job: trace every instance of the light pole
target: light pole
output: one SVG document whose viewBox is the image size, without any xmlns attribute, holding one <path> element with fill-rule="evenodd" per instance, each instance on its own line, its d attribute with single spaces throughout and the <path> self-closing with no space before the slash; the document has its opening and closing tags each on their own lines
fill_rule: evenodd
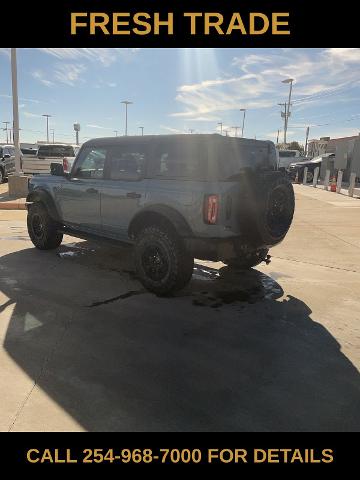
<svg viewBox="0 0 360 480">
<path fill-rule="evenodd" d="M 120 102 L 125 105 L 125 136 L 129 135 L 128 134 L 128 105 L 133 104 L 133 102 L 125 100 Z"/>
<path fill-rule="evenodd" d="M 220 125 L 220 130 L 222 136 L 223 133 L 223 122 L 218 122 L 218 125 Z"/>
<path fill-rule="evenodd" d="M 47 139 L 47 143 L 49 143 L 49 118 L 53 116 L 50 115 L 48 114 L 44 114 L 41 116 L 46 117 L 46 123 Z"/>
<path fill-rule="evenodd" d="M 139 130 L 140 128 L 142 133 L 141 134 L 142 137 L 144 134 L 144 127 L 143 126 L 139 126 Z"/>
<path fill-rule="evenodd" d="M 284 143 L 286 146 L 286 139 L 288 123 L 288 120 L 291 114 L 290 112 L 291 102 L 292 87 L 294 79 L 290 78 L 283 80 L 282 83 L 289 84 L 290 86 L 289 90 L 289 94 L 287 106 L 287 108 L 285 104 L 285 118 L 284 139 Z"/>
<path fill-rule="evenodd" d="M 4 132 L 5 130 L 6 132 L 6 142 L 9 143 L 8 134 L 8 124 L 9 124 L 11 123 L 7 121 L 3 121 L 5 122 L 1 122 L 5 124 Z"/>
<path fill-rule="evenodd" d="M 17 77 L 17 65 L 16 48 L 11 48 L 11 62 L 12 80 L 13 114 L 13 142 L 15 149 L 15 175 L 18 176 L 20 175 L 21 163 L 21 156 L 19 136 L 19 117 L 18 100 Z"/>
<path fill-rule="evenodd" d="M 50 131 L 52 135 L 52 143 L 54 144 L 55 143 L 54 140 L 54 129 L 50 129 Z"/>
<path fill-rule="evenodd" d="M 239 110 L 243 112 L 242 130 L 241 138 L 242 137 L 243 139 L 244 133 L 245 117 L 246 115 L 246 109 L 241 109 Z"/>
<path fill-rule="evenodd" d="M 114 131 L 116 138 L 118 135 L 118 130 L 114 130 L 113 133 Z"/>
<path fill-rule="evenodd" d="M 235 137 L 237 137 L 237 132 L 240 127 L 238 126 L 232 126 L 234 127 L 230 127 L 233 128 L 235 131 Z"/>
</svg>

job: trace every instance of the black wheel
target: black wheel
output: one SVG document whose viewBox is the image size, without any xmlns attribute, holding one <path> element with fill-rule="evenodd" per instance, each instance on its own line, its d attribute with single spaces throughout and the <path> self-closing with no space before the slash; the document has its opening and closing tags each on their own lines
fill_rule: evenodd
<svg viewBox="0 0 360 480">
<path fill-rule="evenodd" d="M 0 168 L 0 184 L 2 184 L 4 182 L 5 178 L 4 172 L 2 168 Z"/>
<path fill-rule="evenodd" d="M 58 230 L 58 226 L 49 215 L 44 205 L 40 203 L 33 203 L 29 209 L 27 219 L 27 224 L 29 236 L 32 242 L 36 248 L 43 250 L 53 249 L 58 247 L 62 243 L 63 234 Z"/>
<path fill-rule="evenodd" d="M 224 261 L 227 265 L 234 268 L 247 270 L 258 265 L 263 261 L 264 261 L 268 253 L 269 249 L 262 249 L 251 253 L 247 255 L 241 256 Z"/>
<path fill-rule="evenodd" d="M 135 246 L 135 260 L 138 277 L 145 288 L 159 295 L 165 295 L 183 288 L 190 280 L 192 275 L 194 263 L 194 259 L 186 249 L 182 241 L 176 234 L 165 226 L 146 226 L 137 236 Z"/>
</svg>

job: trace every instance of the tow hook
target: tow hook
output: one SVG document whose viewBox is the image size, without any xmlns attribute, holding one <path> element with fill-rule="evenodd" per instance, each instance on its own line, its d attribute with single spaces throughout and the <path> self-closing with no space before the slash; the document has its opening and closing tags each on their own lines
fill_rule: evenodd
<svg viewBox="0 0 360 480">
<path fill-rule="evenodd" d="M 271 255 L 268 254 L 264 259 L 264 261 L 267 265 L 270 264 L 271 260 Z"/>
</svg>

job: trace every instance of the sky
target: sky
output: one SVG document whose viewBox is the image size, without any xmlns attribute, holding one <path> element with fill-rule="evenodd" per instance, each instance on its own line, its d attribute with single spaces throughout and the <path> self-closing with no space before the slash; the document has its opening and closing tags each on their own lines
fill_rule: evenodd
<svg viewBox="0 0 360 480">
<path fill-rule="evenodd" d="M 235 134 L 234 126 L 241 127 L 243 115 L 242 108 L 246 109 L 244 137 L 276 140 L 278 128 L 282 141 L 283 122 L 278 103 L 287 101 L 289 86 L 281 81 L 293 77 L 292 111 L 288 129 L 288 141 L 297 140 L 304 144 L 306 127 L 310 126 L 310 138 L 356 135 L 360 132 L 360 49 L 107 49 L 44 48 L 40 49 L 17 49 L 20 126 L 20 142 L 34 142 L 46 139 L 46 121 L 42 114 L 50 114 L 50 129 L 54 129 L 55 142 L 74 142 L 73 124 L 78 121 L 81 126 L 80 141 L 103 136 L 123 135 L 125 128 L 125 108 L 121 101 L 128 100 L 134 103 L 128 107 L 128 135 L 139 135 L 143 125 L 145 134 L 194 133 L 219 133 L 220 121 L 231 136 Z M 0 122 L 12 121 L 11 79 L 9 49 L 0 49 Z M 6 141 L 6 133 L 0 130 L 0 142 Z"/>
</svg>

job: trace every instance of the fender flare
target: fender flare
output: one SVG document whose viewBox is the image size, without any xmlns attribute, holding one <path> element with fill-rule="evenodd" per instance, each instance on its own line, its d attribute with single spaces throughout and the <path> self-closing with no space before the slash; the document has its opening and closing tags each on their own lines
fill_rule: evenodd
<svg viewBox="0 0 360 480">
<path fill-rule="evenodd" d="M 29 193 L 26 198 L 27 208 L 31 203 L 39 202 L 43 203 L 52 219 L 58 222 L 61 222 L 61 217 L 53 199 L 50 194 L 46 190 L 38 189 L 39 190 L 34 190 Z"/>
<path fill-rule="evenodd" d="M 128 235 L 130 239 L 136 234 L 137 228 L 141 223 L 150 223 L 151 214 L 163 217 L 166 220 L 173 226 L 178 234 L 182 237 L 192 237 L 193 233 L 189 225 L 183 216 L 175 209 L 171 207 L 164 205 L 158 204 L 160 205 L 155 204 L 144 208 L 133 217 L 128 228 Z"/>
</svg>

